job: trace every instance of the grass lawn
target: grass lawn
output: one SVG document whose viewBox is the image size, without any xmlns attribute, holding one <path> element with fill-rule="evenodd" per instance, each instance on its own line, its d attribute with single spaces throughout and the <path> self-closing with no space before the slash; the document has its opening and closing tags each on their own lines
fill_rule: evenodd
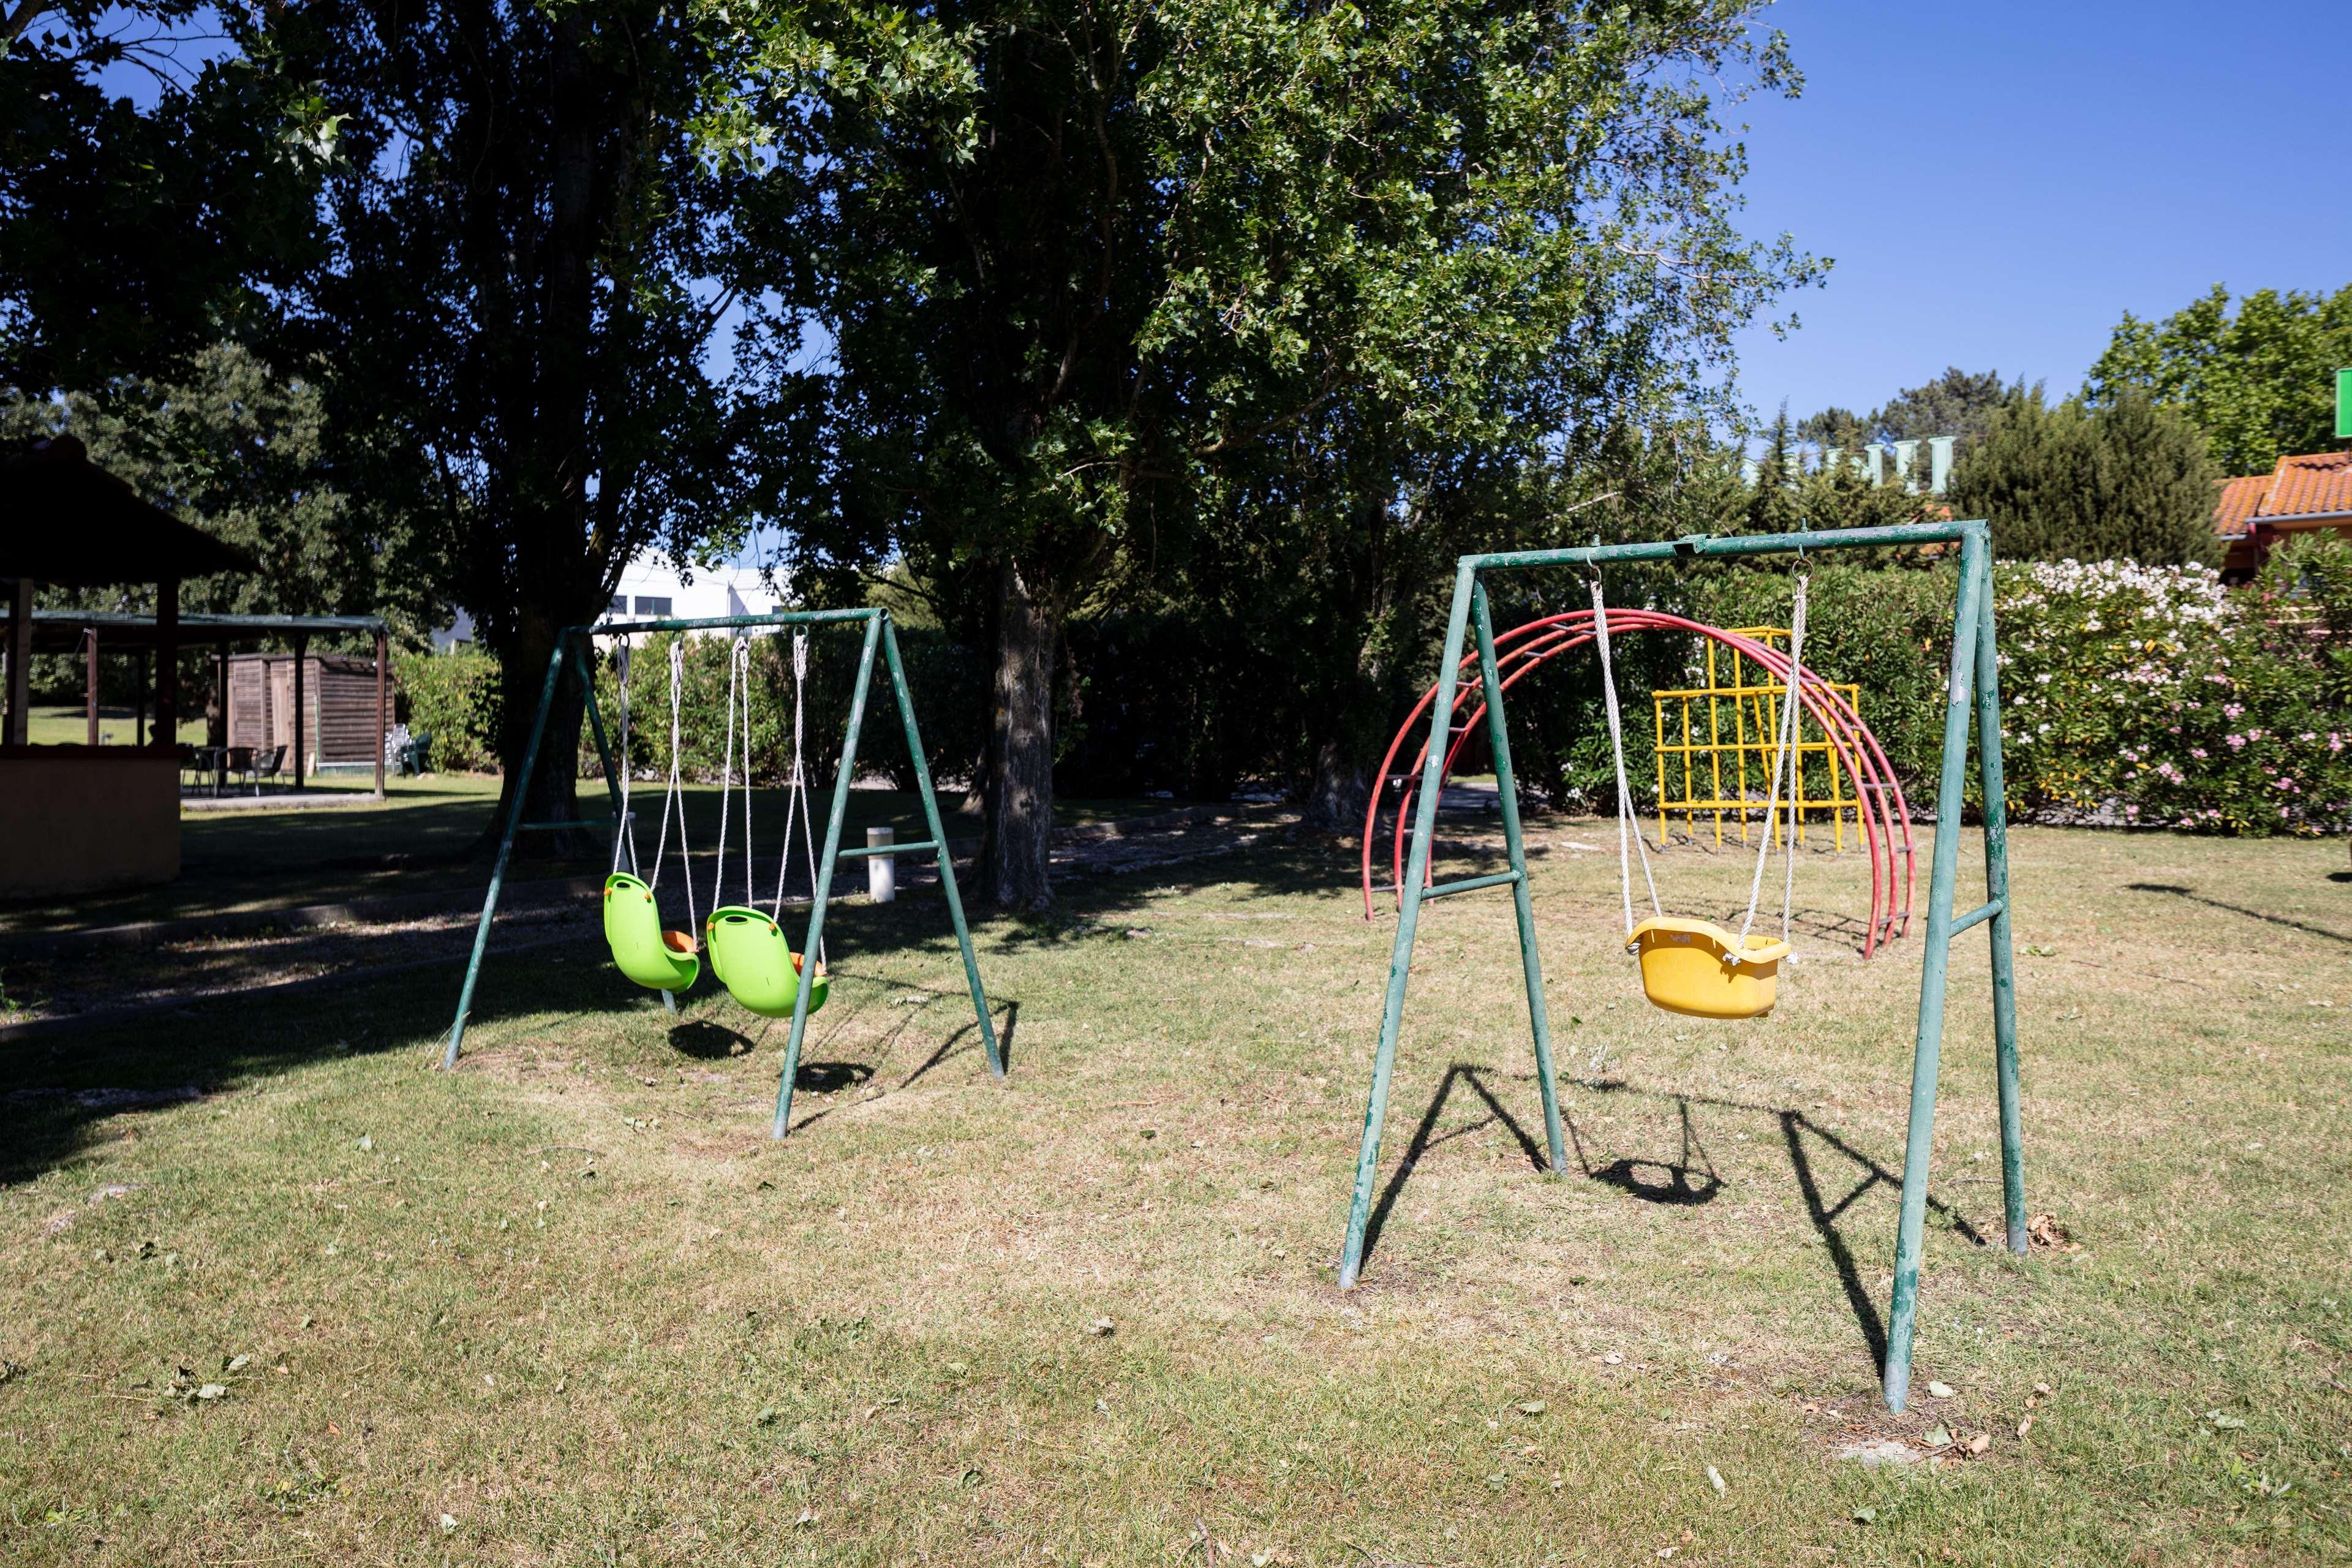
<svg viewBox="0 0 2352 1568">
<path fill-rule="evenodd" d="M 1547 1178 L 1507 897 L 1469 896 L 1429 910 L 1396 1081 L 1378 1229 L 1360 1290 L 1332 1285 L 1391 928 L 1360 921 L 1347 847 L 1313 840 L 1156 873 L 1070 883 L 1053 915 L 976 931 L 1013 1062 L 1008 1083 L 987 1080 L 937 901 L 842 905 L 790 1141 L 765 1139 L 782 1036 L 704 982 L 679 1021 L 612 973 L 596 940 L 492 961 L 459 1073 L 427 1071 L 457 967 L 1 1049 L 0 1557 L 38 1563 L 1402 1564 L 2303 1563 L 2352 1559 L 2352 899 L 2341 847 L 2025 829 L 2013 834 L 2028 1184 L 2073 1242 L 2017 1262 L 1997 1247 L 2000 1202 L 1982 933 L 1958 943 L 1912 1411 L 1891 1417 L 1875 1400 L 1921 941 L 1865 964 L 1826 932 L 1864 906 L 1860 857 L 1805 858 L 1798 966 L 1770 1019 L 1712 1026 L 1650 1011 L 1614 942 L 1617 869 L 1595 824 L 1549 820 L 1534 875 L 1577 1170 Z M 1677 908 L 1720 916 L 1746 893 L 1739 858 L 1678 849 L 1660 868 Z M 1840 1448 L 1943 1429 L 1990 1440 L 1982 1458 L 1864 1468 Z"/>
<path fill-rule="evenodd" d="M 173 884 L 63 899 L 0 903 L 0 933 L 74 929 L 413 892 L 480 888 L 488 881 L 489 857 L 469 855 L 490 825 L 499 786 L 496 775 L 438 774 L 388 780 L 386 803 L 321 809 L 202 811 L 183 813 L 183 875 Z M 862 846 L 867 826 L 894 826 L 902 843 L 923 837 L 919 798 L 908 791 L 854 789 L 842 842 Z M 1140 798 L 1056 802 L 1057 822 L 1068 826 L 1166 811 L 1182 803 Z M 752 816 L 761 873 L 772 878 L 785 818 L 786 791 L 755 790 Z M 571 858 L 531 858 L 546 840 L 525 838 L 513 876 L 524 879 L 604 871 L 607 851 Z M 686 789 L 688 836 L 698 853 L 707 855 L 716 845 L 719 816 L 719 789 L 707 784 Z M 661 790 L 637 785 L 631 801 L 639 820 L 639 853 L 650 858 L 657 844 Z M 373 773 L 353 771 L 320 774 L 311 785 L 328 790 L 373 791 Z M 951 836 L 977 835 L 978 818 L 955 815 L 958 795 L 940 799 Z M 584 813 L 606 810 L 601 781 L 583 780 L 580 798 Z M 730 837 L 740 853 L 742 805 L 737 794 Z M 829 799 L 817 801 L 821 833 Z"/>
<path fill-rule="evenodd" d="M 81 705 L 31 705 L 26 715 L 28 744 L 84 744 L 88 741 L 87 709 Z M 131 745 L 137 731 L 137 710 L 128 705 L 101 704 L 100 712 L 102 743 Z M 189 744 L 204 744 L 206 737 L 206 721 L 201 711 L 193 717 L 183 717 L 176 726 L 180 742 Z M 152 730 L 152 707 L 148 710 Z"/>
</svg>

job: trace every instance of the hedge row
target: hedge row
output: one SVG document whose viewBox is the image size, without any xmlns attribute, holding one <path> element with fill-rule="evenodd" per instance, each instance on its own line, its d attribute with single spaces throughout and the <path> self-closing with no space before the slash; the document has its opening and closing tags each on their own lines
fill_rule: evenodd
<svg viewBox="0 0 2352 1568">
<path fill-rule="evenodd" d="M 2024 818 L 2109 821 L 2245 835 L 2341 831 L 2352 824 L 2352 545 L 2315 536 L 2282 547 L 2252 586 L 2225 590 L 2210 569 L 2109 563 L 2001 563 L 1994 573 L 2011 811 Z M 1258 702 L 1267 674 L 1254 663 L 1248 688 L 1223 678 L 1232 649 L 1198 620 L 1129 615 L 1072 627 L 1069 662 L 1082 676 L 1066 703 L 1057 781 L 1073 793 L 1128 793 L 1163 788 L 1212 796 L 1252 772 L 1296 767 Z M 1956 580 L 1952 563 L 1877 565 L 1827 560 L 1811 567 L 1807 668 L 1861 688 L 1860 706 L 1917 807 L 1930 805 L 1938 762 Z M 1526 784 L 1560 803 L 1609 808 L 1614 786 L 1595 660 L 1588 652 L 1559 658 L 1512 689 L 1515 756 Z M 987 660 L 932 629 L 899 628 L 933 776 L 961 782 L 982 756 L 987 719 Z M 492 767 L 499 702 L 493 661 L 472 650 L 400 661 L 407 722 L 433 734 L 444 767 Z M 1742 568 L 1612 578 L 1612 602 L 1666 608 L 1717 626 L 1787 626 L 1794 579 L 1786 570 Z M 1696 638 L 1646 635 L 1619 644 L 1616 663 L 1635 793 L 1654 800 L 1651 690 L 1703 683 Z M 688 778 L 719 778 L 726 732 L 730 639 L 692 636 L 682 640 L 681 767 Z M 823 630 L 811 636 L 803 699 L 804 753 L 815 788 L 829 788 L 854 680 L 858 639 Z M 753 776 L 780 784 L 790 767 L 793 684 L 789 636 L 747 638 Z M 635 647 L 631 769 L 639 780 L 667 776 L 669 638 L 655 637 Z M 913 773 L 883 671 L 878 668 L 859 764 L 909 787 Z M 1504 624 L 1580 603 L 1581 584 L 1502 605 Z M 617 667 L 609 657 L 600 666 L 600 699 L 608 716 L 619 713 Z M 583 732 L 583 773 L 598 771 Z"/>
<path fill-rule="evenodd" d="M 2129 563 L 2003 563 L 1995 568 L 2006 781 L 2012 812 L 2027 818 L 2153 825 L 2243 835 L 2336 833 L 2352 826 L 2352 545 L 2314 535 L 2281 548 L 2254 584 L 2228 590 L 2207 566 L 2143 568 Z M 1938 762 L 1957 570 L 1814 564 L 1809 590 L 1807 668 L 1861 688 L 1860 704 L 1916 808 L 1930 806 Z M 1560 800 L 1607 806 L 1614 793 L 1593 662 L 1588 656 L 1531 689 L 1513 719 L 1533 732 L 1537 783 Z M 1618 665 L 1635 793 L 1652 802 L 1650 687 L 1700 684 L 1701 669 L 1684 638 L 1654 638 Z M 1749 570 L 1694 578 L 1667 605 L 1711 625 L 1787 626 L 1793 584 L 1789 574 Z M 1979 805 L 1971 773 L 1969 805 Z"/>
</svg>

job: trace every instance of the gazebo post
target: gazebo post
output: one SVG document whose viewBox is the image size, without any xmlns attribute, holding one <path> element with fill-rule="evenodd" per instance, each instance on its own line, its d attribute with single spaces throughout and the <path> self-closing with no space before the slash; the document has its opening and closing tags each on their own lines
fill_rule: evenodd
<svg viewBox="0 0 2352 1568">
<path fill-rule="evenodd" d="M 98 630 L 93 626 L 85 629 L 86 680 L 86 710 L 87 743 L 94 747 L 100 743 Z"/>
<path fill-rule="evenodd" d="M 155 679 L 154 734 L 160 738 L 156 742 L 176 753 L 178 712 L 178 579 L 166 577 L 158 584 L 156 624 L 157 663 Z"/>
<path fill-rule="evenodd" d="M 305 745 L 305 671 L 307 638 L 298 636 L 292 641 L 294 655 L 292 685 L 293 696 L 292 731 L 295 792 L 299 795 L 304 789 Z"/>
<path fill-rule="evenodd" d="M 0 743 L 21 746 L 28 743 L 29 663 L 32 637 L 33 580 L 22 577 L 15 580 L 11 595 L 11 614 L 7 651 L 5 718 L 0 718 Z"/>
<path fill-rule="evenodd" d="M 217 768 L 215 774 L 215 797 L 225 793 L 230 759 L 228 749 L 232 743 L 229 705 L 229 665 L 231 644 L 226 637 L 217 644 L 216 663 L 216 689 L 221 725 L 218 740 Z"/>
<path fill-rule="evenodd" d="M 375 670 L 376 744 L 374 750 L 374 796 L 379 800 L 385 798 L 385 742 L 388 720 L 386 670 L 387 632 L 380 626 L 374 636 Z"/>
<path fill-rule="evenodd" d="M 142 747 L 147 743 L 148 650 L 141 647 L 134 653 L 134 746 Z"/>
</svg>

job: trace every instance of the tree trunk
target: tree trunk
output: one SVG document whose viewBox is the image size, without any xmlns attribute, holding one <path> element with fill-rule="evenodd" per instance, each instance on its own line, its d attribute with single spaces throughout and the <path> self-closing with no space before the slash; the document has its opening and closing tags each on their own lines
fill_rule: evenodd
<svg viewBox="0 0 2352 1568">
<path fill-rule="evenodd" d="M 1002 909 L 1036 911 L 1051 905 L 1049 854 L 1053 816 L 1053 680 L 1064 615 L 1056 599 L 1036 592 L 1020 566 L 1008 563 L 1001 571 L 992 707 L 977 897 Z"/>
<path fill-rule="evenodd" d="M 499 651 L 502 703 L 499 750 L 503 775 L 499 805 L 488 826 L 485 846 L 493 849 L 505 828 L 541 703 L 558 631 L 566 619 L 551 606 L 527 604 L 518 607 L 514 647 Z M 520 819 L 526 822 L 576 821 L 582 816 L 577 802 L 577 755 L 585 704 L 576 677 L 569 671 L 557 683 Z M 515 852 L 530 858 L 578 855 L 596 847 L 590 835 L 570 831 L 518 835 Z"/>
<path fill-rule="evenodd" d="M 1336 738 L 1324 740 L 1318 747 L 1312 778 L 1305 805 L 1304 825 L 1317 831 L 1349 834 L 1360 832 L 1370 789 L 1366 764 L 1357 749 Z"/>
</svg>

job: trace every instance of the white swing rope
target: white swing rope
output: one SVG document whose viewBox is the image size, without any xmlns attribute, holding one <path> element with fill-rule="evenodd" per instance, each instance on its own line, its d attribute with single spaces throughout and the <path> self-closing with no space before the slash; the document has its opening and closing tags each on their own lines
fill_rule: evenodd
<svg viewBox="0 0 2352 1568">
<path fill-rule="evenodd" d="M 625 843 L 631 876 L 640 875 L 630 802 L 631 766 L 630 762 L 631 719 L 631 646 L 625 635 L 620 638 L 616 651 L 619 705 L 619 821 L 614 839 L 613 860 L 608 874 L 617 873 Z"/>
<path fill-rule="evenodd" d="M 1630 875 L 1629 838 L 1638 853 L 1655 917 L 1664 918 L 1642 834 L 1633 822 L 1630 789 L 1625 762 L 1620 710 L 1614 684 L 1610 635 L 1602 584 L 1596 573 L 1591 583 L 1595 639 L 1602 677 L 1605 711 L 1612 742 L 1617 791 L 1620 839 L 1621 882 L 1626 933 L 1630 938 L 1635 926 Z"/>
<path fill-rule="evenodd" d="M 789 861 L 789 849 L 795 816 L 799 818 L 814 898 L 817 873 L 813 837 L 813 814 L 806 797 L 803 755 L 803 699 L 809 653 L 809 635 L 804 628 L 794 632 L 792 660 L 793 681 L 793 762 L 787 801 L 787 816 L 772 918 L 780 923 Z M 824 963 L 824 944 L 820 937 L 816 961 L 822 968 Z"/>
<path fill-rule="evenodd" d="M 730 660 L 730 678 L 727 702 L 728 728 L 722 752 L 721 817 L 717 866 L 714 871 L 714 910 L 722 902 L 726 847 L 739 699 L 741 710 L 744 811 L 745 906 L 755 906 L 756 897 L 753 887 L 751 814 L 751 743 L 749 683 L 749 642 L 739 634 L 735 638 Z"/>
<path fill-rule="evenodd" d="M 1790 626 L 1790 662 L 1782 690 L 1781 710 L 1762 835 L 1746 915 L 1730 959 L 1738 963 L 1745 953 L 1747 937 L 1756 916 L 1766 860 L 1769 853 L 1780 805 L 1782 772 L 1795 750 L 1802 649 L 1806 627 L 1809 574 L 1800 574 L 1795 579 Z M 1789 802 L 1789 821 L 1782 845 L 1785 871 L 1781 936 L 1784 944 L 1790 937 L 1793 890 L 1794 845 L 1800 813 L 1801 780 L 1791 777 Z"/>
<path fill-rule="evenodd" d="M 681 715 L 684 647 L 682 639 L 674 639 L 669 647 L 670 687 L 670 766 L 661 817 L 661 832 L 648 885 L 649 890 L 657 890 L 674 805 L 680 839 L 681 878 L 688 907 L 688 933 L 699 944 L 699 936 L 692 897 L 692 876 L 686 833 L 685 810 L 680 784 Z"/>
</svg>

